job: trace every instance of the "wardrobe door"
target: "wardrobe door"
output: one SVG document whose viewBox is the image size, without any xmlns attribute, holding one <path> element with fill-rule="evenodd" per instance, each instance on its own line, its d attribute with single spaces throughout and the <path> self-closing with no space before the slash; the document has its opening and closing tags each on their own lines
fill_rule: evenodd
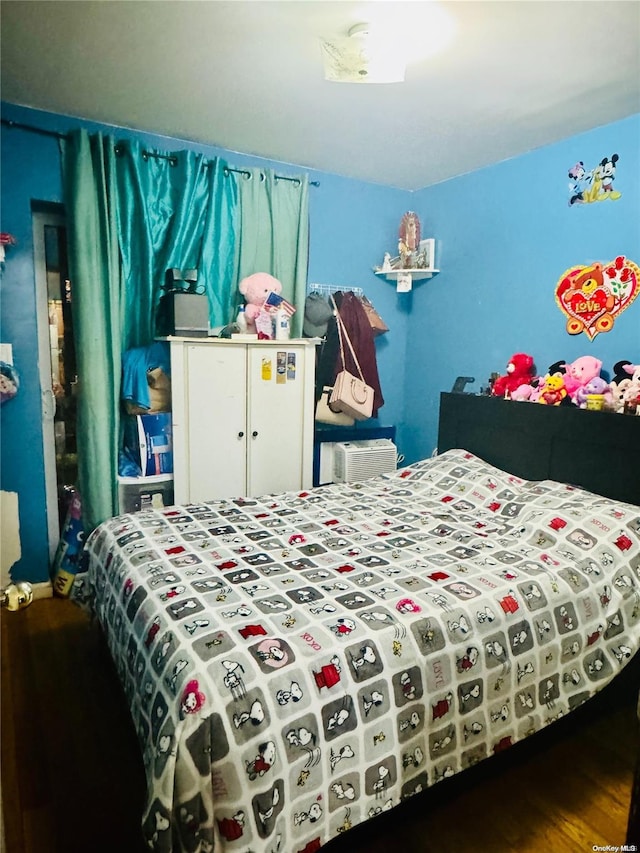
<svg viewBox="0 0 640 853">
<path fill-rule="evenodd" d="M 247 437 L 246 402 L 246 347 L 242 345 L 218 345 L 205 343 L 186 343 L 185 375 L 186 407 L 188 415 L 186 422 L 187 450 L 186 459 L 188 482 L 188 501 L 195 502 L 231 496 L 247 495 L 246 467 Z"/>
<path fill-rule="evenodd" d="M 249 346 L 248 381 L 248 424 L 247 482 L 249 495 L 255 496 L 302 488 L 306 484 L 305 441 L 309 444 L 305 421 L 305 413 L 308 409 L 305 398 L 309 393 L 305 379 L 305 356 L 313 357 L 313 349 L 288 345 L 284 341 L 282 348 L 271 345 L 253 345 Z"/>
</svg>

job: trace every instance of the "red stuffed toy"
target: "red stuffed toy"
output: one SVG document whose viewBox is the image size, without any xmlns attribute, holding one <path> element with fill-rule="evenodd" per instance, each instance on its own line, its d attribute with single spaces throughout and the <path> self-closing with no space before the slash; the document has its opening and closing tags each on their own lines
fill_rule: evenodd
<svg viewBox="0 0 640 853">
<path fill-rule="evenodd" d="M 534 375 L 534 361 L 531 356 L 523 353 L 516 353 L 511 358 L 507 366 L 507 371 L 506 375 L 498 377 L 493 386 L 492 395 L 500 397 L 510 396 L 510 394 L 522 385 L 529 385 Z"/>
</svg>

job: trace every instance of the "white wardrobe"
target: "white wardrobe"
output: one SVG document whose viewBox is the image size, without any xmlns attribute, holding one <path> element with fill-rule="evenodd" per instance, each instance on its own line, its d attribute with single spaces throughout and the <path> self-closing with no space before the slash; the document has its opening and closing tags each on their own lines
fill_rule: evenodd
<svg viewBox="0 0 640 853">
<path fill-rule="evenodd" d="M 200 502 L 223 497 L 251 496 L 312 487 L 314 413 L 315 343 L 313 339 L 247 342 L 235 339 L 170 338 L 174 469 L 174 499 L 176 503 Z"/>
</svg>

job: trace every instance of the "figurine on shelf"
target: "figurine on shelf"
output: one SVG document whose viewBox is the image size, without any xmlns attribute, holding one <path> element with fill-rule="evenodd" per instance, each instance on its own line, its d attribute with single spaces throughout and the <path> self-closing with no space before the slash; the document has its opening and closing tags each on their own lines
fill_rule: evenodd
<svg viewBox="0 0 640 853">
<path fill-rule="evenodd" d="M 391 257 L 389 252 L 385 252 L 383 262 L 381 269 L 382 271 L 387 272 L 391 271 L 392 269 Z"/>
<path fill-rule="evenodd" d="M 420 243 L 421 228 L 419 218 L 415 212 L 409 211 L 403 215 L 400 225 L 399 232 L 398 252 L 401 259 L 401 268 L 408 269 L 412 268 L 414 254 L 418 248 Z"/>
</svg>

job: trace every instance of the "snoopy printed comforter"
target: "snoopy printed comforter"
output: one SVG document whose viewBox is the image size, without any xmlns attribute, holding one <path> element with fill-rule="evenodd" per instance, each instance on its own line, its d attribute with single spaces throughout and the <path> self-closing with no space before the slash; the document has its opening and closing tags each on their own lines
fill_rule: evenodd
<svg viewBox="0 0 640 853">
<path fill-rule="evenodd" d="M 614 678 L 636 652 L 640 641 L 640 509 L 550 481 L 527 482 L 492 467 L 465 451 L 456 450 L 361 484 L 333 485 L 311 491 L 173 507 L 113 518 L 96 529 L 87 541 L 88 571 L 80 589 L 101 622 L 128 698 L 144 757 L 149 787 L 142 831 L 150 849 L 161 851 L 220 851 L 310 853 L 341 832 L 528 736 L 579 705 Z"/>
</svg>

